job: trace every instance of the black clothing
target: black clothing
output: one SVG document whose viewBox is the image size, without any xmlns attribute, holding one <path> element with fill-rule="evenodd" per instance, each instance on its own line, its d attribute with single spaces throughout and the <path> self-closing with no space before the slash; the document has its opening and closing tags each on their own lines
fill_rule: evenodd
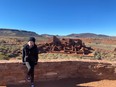
<svg viewBox="0 0 116 87">
<path fill-rule="evenodd" d="M 28 69 L 27 78 L 30 77 L 32 84 L 34 81 L 34 73 L 35 63 L 33 62 L 29 62 L 29 66 L 27 63 L 26 65 Z M 29 68 L 30 65 L 30 70 Z"/>
<path fill-rule="evenodd" d="M 30 41 L 36 42 L 34 41 L 36 41 L 34 37 L 30 37 L 29 40 Z"/>
<path fill-rule="evenodd" d="M 34 45 L 31 49 L 28 44 L 26 44 L 23 49 L 22 59 L 23 65 L 26 61 L 26 65 L 28 69 L 28 71 L 27 76 L 31 77 L 31 81 L 33 84 L 34 80 L 34 68 L 38 61 L 38 49 L 36 45 Z"/>
<path fill-rule="evenodd" d="M 28 47 L 30 46 L 26 44 L 23 49 L 22 60 L 24 62 L 30 62 L 31 61 L 36 63 L 38 60 L 38 49 L 36 45 L 35 45 L 31 48 Z"/>
</svg>

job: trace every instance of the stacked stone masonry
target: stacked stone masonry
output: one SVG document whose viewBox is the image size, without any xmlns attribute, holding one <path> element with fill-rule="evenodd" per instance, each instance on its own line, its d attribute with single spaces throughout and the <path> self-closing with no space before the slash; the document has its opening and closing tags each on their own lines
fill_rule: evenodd
<svg viewBox="0 0 116 87">
<path fill-rule="evenodd" d="M 42 61 L 38 62 L 38 64 L 35 69 L 35 81 L 41 81 L 50 80 L 54 80 L 66 78 L 84 78 L 101 79 L 116 79 L 116 63 L 96 61 L 84 61 L 82 60 L 66 61 L 62 60 L 64 61 Z M 20 62 L 1 62 L 0 65 L 0 86 L 3 85 L 9 84 L 20 83 L 25 82 L 26 70 L 27 70 L 25 66 Z"/>
</svg>

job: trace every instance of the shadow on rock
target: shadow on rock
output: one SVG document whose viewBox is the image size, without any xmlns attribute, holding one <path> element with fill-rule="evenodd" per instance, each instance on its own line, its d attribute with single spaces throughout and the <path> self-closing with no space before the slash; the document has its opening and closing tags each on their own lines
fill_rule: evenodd
<svg viewBox="0 0 116 87">
<path fill-rule="evenodd" d="M 71 78 L 67 79 L 63 79 L 51 81 L 41 81 L 35 82 L 35 87 L 93 87 L 91 86 L 79 86 L 79 84 L 91 82 L 97 81 L 98 80 L 88 79 L 76 78 L 74 79 Z M 23 83 L 21 84 L 8 84 L 7 87 L 30 87 L 30 83 Z"/>
</svg>

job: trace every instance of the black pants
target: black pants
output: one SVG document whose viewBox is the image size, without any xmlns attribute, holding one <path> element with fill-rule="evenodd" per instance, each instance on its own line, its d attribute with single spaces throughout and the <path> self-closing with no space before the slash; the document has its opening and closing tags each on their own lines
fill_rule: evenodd
<svg viewBox="0 0 116 87">
<path fill-rule="evenodd" d="M 28 76 L 31 78 L 31 83 L 34 83 L 34 71 L 35 63 L 33 62 L 26 62 L 26 66 L 28 70 L 27 75 Z"/>
</svg>

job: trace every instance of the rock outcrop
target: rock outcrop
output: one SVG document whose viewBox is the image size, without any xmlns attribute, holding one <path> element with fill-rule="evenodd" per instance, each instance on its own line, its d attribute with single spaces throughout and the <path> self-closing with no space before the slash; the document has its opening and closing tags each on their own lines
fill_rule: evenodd
<svg viewBox="0 0 116 87">
<path fill-rule="evenodd" d="M 39 51 L 40 53 L 53 52 L 57 52 L 70 53 L 83 54 L 87 54 L 91 53 L 91 50 L 94 50 L 90 47 L 86 47 L 86 44 L 85 46 L 84 41 L 83 43 L 81 39 L 72 39 L 64 38 L 60 39 L 55 36 L 53 36 L 53 40 L 52 38 L 51 42 L 48 42 L 44 44 L 41 44 L 37 47 L 39 47 Z"/>
</svg>

